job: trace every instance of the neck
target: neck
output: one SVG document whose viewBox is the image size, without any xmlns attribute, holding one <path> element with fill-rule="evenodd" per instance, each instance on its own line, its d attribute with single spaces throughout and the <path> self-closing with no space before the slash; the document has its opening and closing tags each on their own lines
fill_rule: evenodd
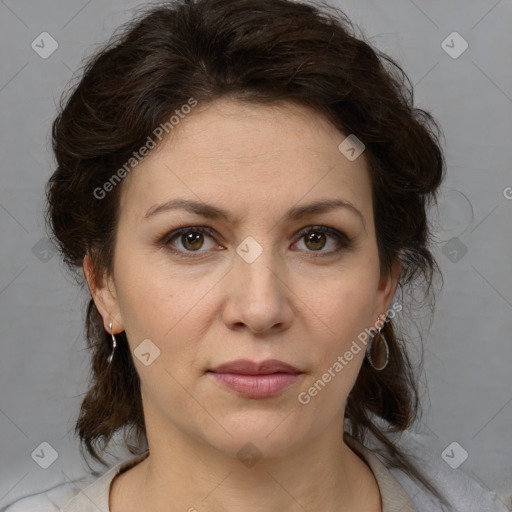
<svg viewBox="0 0 512 512">
<path fill-rule="evenodd" d="M 241 459 L 231 456 L 203 444 L 179 431 L 174 431 L 169 442 L 169 430 L 164 441 L 148 433 L 150 456 L 137 466 L 128 490 L 131 496 L 127 501 L 132 504 L 137 503 L 135 510 L 169 511 L 169 503 L 176 510 L 192 512 L 206 510 L 213 512 L 237 512 L 242 509 L 247 512 L 291 512 L 309 510 L 345 512 L 356 510 L 381 511 L 381 499 L 377 484 L 370 469 L 343 441 L 342 434 L 343 421 L 335 421 L 309 442 L 276 457 L 258 456 Z"/>
</svg>

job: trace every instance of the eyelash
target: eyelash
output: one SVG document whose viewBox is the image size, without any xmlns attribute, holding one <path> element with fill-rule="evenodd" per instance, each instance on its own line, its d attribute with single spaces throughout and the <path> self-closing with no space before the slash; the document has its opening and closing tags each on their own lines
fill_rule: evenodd
<svg viewBox="0 0 512 512">
<path fill-rule="evenodd" d="M 338 246 L 336 249 L 328 252 L 320 252 L 317 254 L 314 253 L 318 251 L 309 251 L 314 258 L 320 257 L 321 258 L 335 255 L 352 248 L 351 240 L 343 233 L 333 228 L 326 226 L 310 226 L 300 231 L 297 235 L 297 241 L 299 241 L 307 234 L 312 232 L 328 234 L 336 239 Z M 182 235 L 189 233 L 197 233 L 206 234 L 214 238 L 214 230 L 205 226 L 191 226 L 189 227 L 181 228 L 173 231 L 164 236 L 160 241 L 160 245 L 165 247 L 170 252 L 182 258 L 197 258 L 202 256 L 184 255 L 188 253 L 199 253 L 208 251 L 188 251 L 184 252 L 180 250 L 172 248 L 170 242 Z"/>
</svg>

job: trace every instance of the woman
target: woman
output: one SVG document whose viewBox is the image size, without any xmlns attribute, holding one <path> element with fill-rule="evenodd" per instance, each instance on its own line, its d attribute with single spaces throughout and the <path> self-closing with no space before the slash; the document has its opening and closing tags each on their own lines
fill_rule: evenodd
<svg viewBox="0 0 512 512">
<path fill-rule="evenodd" d="M 421 286 L 428 298 L 437 268 L 430 250 L 426 209 L 434 199 L 445 172 L 437 124 L 427 112 L 413 107 L 411 88 L 403 71 L 393 61 L 354 36 L 350 21 L 334 9 L 285 0 L 183 0 L 147 9 L 92 58 L 53 125 L 53 137 L 57 168 L 48 184 L 48 221 L 67 264 L 82 271 L 91 295 L 87 315 L 87 337 L 92 353 L 93 379 L 75 428 L 89 454 L 99 461 L 114 433 L 131 426 L 136 443 L 124 438 L 134 458 L 123 461 L 81 489 L 67 483 L 55 499 L 48 495 L 34 498 L 39 510 L 123 512 L 142 511 L 376 511 L 455 510 L 455 504 L 392 438 L 412 425 L 418 410 L 416 382 L 403 340 L 396 335 L 396 324 L 409 305 L 406 290 Z M 413 494 L 406 479 L 422 488 Z"/>
</svg>

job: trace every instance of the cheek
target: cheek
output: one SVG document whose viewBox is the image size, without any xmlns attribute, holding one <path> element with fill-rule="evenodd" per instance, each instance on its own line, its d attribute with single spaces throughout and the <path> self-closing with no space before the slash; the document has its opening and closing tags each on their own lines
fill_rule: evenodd
<svg viewBox="0 0 512 512">
<path fill-rule="evenodd" d="M 319 316 L 324 319 L 332 334 L 337 335 L 340 341 L 356 335 L 363 329 L 370 326 L 375 321 L 372 317 L 374 313 L 378 296 L 379 276 L 378 268 L 375 268 L 375 264 L 365 259 L 356 265 L 347 266 L 341 271 L 332 273 L 330 278 L 319 284 L 315 304 L 312 309 L 321 313 Z"/>
<path fill-rule="evenodd" d="M 166 265 L 157 264 L 153 265 L 148 264 L 148 258 L 141 255 L 139 259 L 131 257 L 119 262 L 119 270 L 116 282 L 120 311 L 132 352 L 142 340 L 150 338 L 161 351 L 164 356 L 183 363 L 194 351 L 201 327 L 213 312 L 207 292 L 213 288 L 219 279 L 212 276 L 197 276 Z"/>
<path fill-rule="evenodd" d="M 361 281 L 363 274 L 354 275 L 340 280 L 329 288 L 329 293 L 324 295 L 318 303 L 323 310 L 321 331 L 312 334 L 309 357 L 312 362 L 311 374 L 304 383 L 297 398 L 300 404 L 307 405 L 310 416 L 322 418 L 322 425 L 327 424 L 342 409 L 349 394 L 355 383 L 366 352 L 366 345 L 362 339 L 366 334 L 364 330 L 372 325 L 372 314 L 374 306 L 375 288 L 368 285 L 362 286 L 371 278 L 370 274 L 366 273 L 366 281 Z"/>
<path fill-rule="evenodd" d="M 366 346 L 361 340 L 361 334 L 364 330 L 372 325 L 371 316 L 373 309 L 371 293 L 365 293 L 360 286 L 352 288 L 347 287 L 337 293 L 335 297 L 326 307 L 325 323 L 329 326 L 328 330 L 324 329 L 325 335 L 323 343 L 317 346 L 317 350 L 321 348 L 319 358 L 318 372 L 322 373 L 333 366 L 340 357 L 344 358 L 343 364 L 343 374 L 347 377 L 347 373 L 352 374 L 354 370 L 357 374 L 357 361 L 363 358 Z"/>
<path fill-rule="evenodd" d="M 182 301 L 174 298 L 180 297 L 172 280 L 166 278 L 159 270 L 148 265 L 142 253 L 139 255 L 137 251 L 126 251 L 116 260 L 116 290 L 118 294 L 118 303 L 124 327 L 133 349 L 136 344 L 143 339 L 149 338 L 155 341 L 159 338 L 165 325 L 170 329 L 178 320 L 183 305 Z"/>
<path fill-rule="evenodd" d="M 339 396 L 348 393 L 355 380 L 366 351 L 367 334 L 365 330 L 373 326 L 377 318 L 373 318 L 375 312 L 378 295 L 379 270 L 378 261 L 369 253 L 367 256 L 360 255 L 358 261 L 346 266 L 343 270 L 334 274 L 331 280 L 320 283 L 317 289 L 322 292 L 316 295 L 316 303 L 311 308 L 321 320 L 318 333 L 312 333 L 311 337 L 315 342 L 316 363 L 314 371 L 316 380 L 324 375 L 325 379 L 336 384 L 328 384 L 330 391 L 324 395 L 333 393 Z M 330 376 L 324 374 L 330 370 Z"/>
</svg>

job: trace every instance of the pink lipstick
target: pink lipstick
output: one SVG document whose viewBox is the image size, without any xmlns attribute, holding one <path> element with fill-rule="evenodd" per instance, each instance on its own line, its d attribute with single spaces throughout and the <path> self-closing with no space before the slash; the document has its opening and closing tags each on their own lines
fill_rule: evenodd
<svg viewBox="0 0 512 512">
<path fill-rule="evenodd" d="M 273 359 L 263 361 L 258 363 L 248 360 L 238 360 L 225 363 L 213 369 L 208 372 L 214 379 L 222 385 L 236 392 L 249 398 L 266 398 L 274 396 L 295 383 L 302 373 L 299 369 L 282 361 Z"/>
</svg>

